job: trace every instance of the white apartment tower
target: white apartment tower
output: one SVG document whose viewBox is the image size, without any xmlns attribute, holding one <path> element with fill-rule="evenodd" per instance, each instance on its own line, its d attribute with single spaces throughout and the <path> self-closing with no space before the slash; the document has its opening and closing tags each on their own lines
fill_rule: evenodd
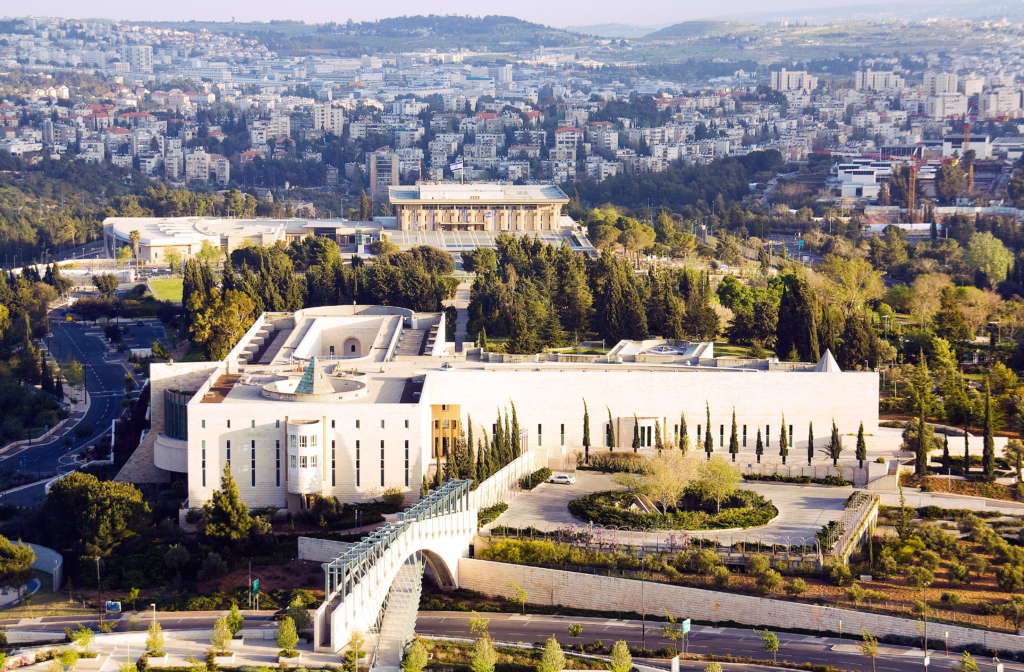
<svg viewBox="0 0 1024 672">
<path fill-rule="evenodd" d="M 777 72 L 771 72 L 771 89 L 785 91 L 795 90 L 812 91 L 817 88 L 818 78 L 810 75 L 805 71 L 788 71 L 784 68 Z"/>
<path fill-rule="evenodd" d="M 341 135 L 343 131 L 345 122 L 344 109 L 332 107 L 330 104 L 319 104 L 314 106 L 313 113 L 314 128 L 322 131 L 327 134 Z"/>
<path fill-rule="evenodd" d="M 129 65 L 131 72 L 151 73 L 153 69 L 153 47 L 146 45 L 129 45 L 120 47 L 120 54 L 121 60 Z"/>
</svg>

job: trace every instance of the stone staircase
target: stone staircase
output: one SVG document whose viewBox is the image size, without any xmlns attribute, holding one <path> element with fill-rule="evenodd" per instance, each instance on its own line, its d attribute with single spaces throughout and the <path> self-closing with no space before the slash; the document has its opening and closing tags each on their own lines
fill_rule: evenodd
<svg viewBox="0 0 1024 672">
<path fill-rule="evenodd" d="M 376 649 L 372 657 L 371 672 L 400 672 L 405 645 L 412 639 L 415 628 L 416 618 L 422 590 L 423 562 L 421 553 L 414 553 L 400 568 L 389 593 Z"/>
<path fill-rule="evenodd" d="M 394 356 L 416 356 L 420 354 L 427 332 L 424 330 L 415 330 L 407 329 L 402 332 L 397 349 Z"/>
<path fill-rule="evenodd" d="M 253 336 L 240 353 L 237 362 L 240 366 L 259 362 L 260 357 L 274 337 L 275 328 L 273 323 L 265 323 Z"/>
<path fill-rule="evenodd" d="M 430 329 L 425 342 L 424 346 L 419 354 L 423 355 L 433 351 L 434 346 L 439 336 L 439 324 L 435 324 Z"/>
</svg>

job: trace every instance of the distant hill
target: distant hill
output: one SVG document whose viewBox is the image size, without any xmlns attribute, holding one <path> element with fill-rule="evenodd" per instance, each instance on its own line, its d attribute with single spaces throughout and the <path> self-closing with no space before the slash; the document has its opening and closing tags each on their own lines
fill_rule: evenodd
<svg viewBox="0 0 1024 672">
<path fill-rule="evenodd" d="M 312 53 L 327 51 L 340 55 L 359 56 L 368 49 L 404 51 L 428 47 L 487 47 L 497 51 L 503 46 L 558 47 L 575 45 L 585 38 L 579 34 L 526 21 L 514 17 L 493 15 L 481 17 L 428 15 L 387 18 L 378 21 L 314 24 L 307 24 L 301 21 L 280 21 L 239 23 L 195 21 L 181 22 L 139 22 L 139 25 L 186 30 L 208 30 L 221 33 L 255 35 L 272 50 L 287 54 Z"/>
<path fill-rule="evenodd" d="M 645 37 L 656 39 L 663 38 L 690 38 L 712 36 L 738 32 L 744 32 L 757 27 L 748 23 L 736 21 L 701 20 L 699 21 L 687 21 L 670 26 L 649 34 Z"/>
<path fill-rule="evenodd" d="M 622 38 L 631 39 L 640 38 L 670 25 L 666 23 L 645 26 L 617 23 L 608 23 L 580 26 L 567 26 L 563 29 L 572 32 L 609 38 Z"/>
</svg>

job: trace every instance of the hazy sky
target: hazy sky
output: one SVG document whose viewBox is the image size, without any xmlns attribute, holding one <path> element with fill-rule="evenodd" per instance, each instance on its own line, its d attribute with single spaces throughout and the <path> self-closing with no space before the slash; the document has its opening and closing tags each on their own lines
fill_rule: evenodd
<svg viewBox="0 0 1024 672">
<path fill-rule="evenodd" d="M 36 16 L 59 16 L 69 18 L 105 18 L 127 20 L 194 20 L 241 21 L 291 19 L 313 22 L 374 20 L 387 17 L 422 14 L 467 14 L 478 16 L 488 13 L 510 14 L 523 19 L 554 26 L 624 23 L 640 25 L 663 25 L 691 19 L 730 14 L 754 13 L 877 3 L 877 0 L 777 0 L 769 6 L 758 0 L 734 0 L 728 3 L 710 3 L 691 0 L 668 2 L 661 0 L 594 0 L 590 3 L 532 0 L 484 5 L 474 0 L 392 0 L 388 2 L 340 2 L 325 0 L 307 0 L 300 2 L 284 2 L 268 0 L 178 0 L 171 2 L 142 3 L 137 0 L 111 0 L 101 3 L 85 3 L 69 0 L 37 0 L 29 5 L 7 4 L 5 13 L 16 14 L 19 7 Z"/>
</svg>

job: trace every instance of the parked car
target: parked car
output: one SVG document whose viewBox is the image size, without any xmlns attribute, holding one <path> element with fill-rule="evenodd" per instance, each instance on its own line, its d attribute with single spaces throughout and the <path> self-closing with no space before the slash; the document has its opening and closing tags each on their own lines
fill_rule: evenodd
<svg viewBox="0 0 1024 672">
<path fill-rule="evenodd" d="M 550 477 L 546 482 L 557 484 L 573 484 L 576 480 L 575 476 L 564 474 L 556 475 Z"/>
</svg>

